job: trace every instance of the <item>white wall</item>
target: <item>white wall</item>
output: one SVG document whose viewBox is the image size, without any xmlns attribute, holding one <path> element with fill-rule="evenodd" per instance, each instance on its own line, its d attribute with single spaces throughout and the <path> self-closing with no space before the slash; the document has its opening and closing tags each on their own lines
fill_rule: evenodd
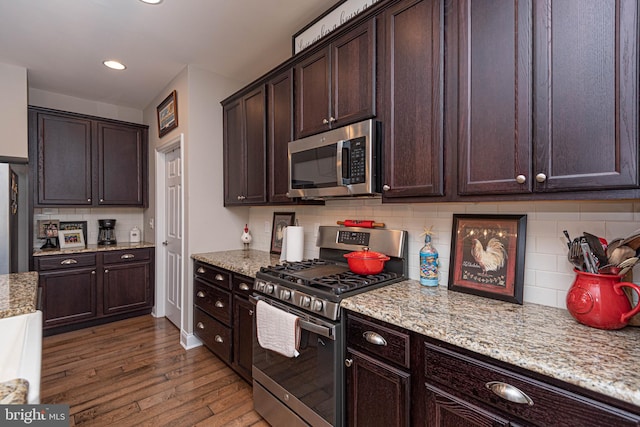
<svg viewBox="0 0 640 427">
<path fill-rule="evenodd" d="M 29 88 L 29 105 L 55 109 L 106 118 L 124 121 L 141 124 L 143 123 L 143 114 L 142 110 L 74 97 L 33 88 Z"/>
<path fill-rule="evenodd" d="M 555 307 L 566 308 L 566 294 L 573 281 L 572 265 L 568 262 L 566 240 L 562 231 L 567 229 L 571 237 L 580 235 L 585 231 L 611 240 L 618 237 L 624 237 L 640 227 L 640 202 L 625 201 L 607 202 L 584 201 L 501 203 L 459 203 L 381 204 L 380 199 L 330 200 L 324 206 L 288 207 L 251 207 L 250 223 L 253 239 L 252 248 L 266 251 L 270 250 L 271 226 L 274 211 L 296 212 L 296 218 L 305 229 L 305 258 L 317 257 L 318 253 L 315 243 L 315 225 L 335 225 L 337 220 L 351 219 L 372 220 L 385 223 L 387 228 L 408 230 L 409 234 L 409 276 L 413 279 L 419 279 L 419 251 L 425 239 L 418 236 L 431 225 L 435 233 L 433 242 L 440 255 L 440 286 L 447 286 L 448 278 L 453 214 L 527 214 L 524 292 L 524 301 Z M 640 279 L 640 267 L 634 273 L 636 280 Z"/>
<path fill-rule="evenodd" d="M 27 113 L 27 72 L 26 68 L 0 63 L 0 113 L 0 127 L 3 131 L 0 140 L 0 157 L 8 157 L 24 159 L 28 159 L 28 136 Z"/>
</svg>

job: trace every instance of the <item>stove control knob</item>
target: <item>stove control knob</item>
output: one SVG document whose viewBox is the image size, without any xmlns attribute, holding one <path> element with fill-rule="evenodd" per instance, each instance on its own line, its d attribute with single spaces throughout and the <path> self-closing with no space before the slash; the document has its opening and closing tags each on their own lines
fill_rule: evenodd
<svg viewBox="0 0 640 427">
<path fill-rule="evenodd" d="M 311 298 L 307 296 L 304 296 L 301 301 L 303 307 L 310 307 L 311 303 Z"/>
<path fill-rule="evenodd" d="M 315 300 L 314 302 L 313 309 L 314 310 L 318 312 L 321 312 L 323 308 L 323 302 L 319 300 Z"/>
<path fill-rule="evenodd" d="M 291 291 L 289 290 L 282 290 L 280 294 L 280 299 L 285 300 L 289 300 L 291 297 Z"/>
<path fill-rule="evenodd" d="M 265 292 L 268 294 L 272 294 L 274 290 L 274 288 L 273 284 L 270 284 L 270 283 L 266 285 Z"/>
<path fill-rule="evenodd" d="M 257 281 L 255 285 L 255 289 L 260 291 L 264 291 L 265 287 L 265 282 L 263 281 Z"/>
</svg>

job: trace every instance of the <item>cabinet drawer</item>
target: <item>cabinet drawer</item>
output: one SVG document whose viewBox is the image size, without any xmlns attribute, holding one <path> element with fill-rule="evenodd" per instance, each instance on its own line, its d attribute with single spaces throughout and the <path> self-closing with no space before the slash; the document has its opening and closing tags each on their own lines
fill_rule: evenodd
<svg viewBox="0 0 640 427">
<path fill-rule="evenodd" d="M 133 249 L 135 250 L 112 251 L 108 251 L 103 253 L 103 260 L 105 264 L 110 264 L 126 262 L 142 261 L 151 260 L 151 249 Z"/>
<path fill-rule="evenodd" d="M 537 425 L 583 426 L 587 425 L 618 426 L 636 426 L 639 418 L 631 414 L 569 391 L 476 359 L 430 343 L 425 343 L 425 378 L 427 383 L 437 384 L 454 395 L 476 403 L 482 403 L 502 412 Z M 523 402 L 519 403 L 505 399 L 507 395 Z"/>
<path fill-rule="evenodd" d="M 368 353 L 379 357 L 406 368 L 409 368 L 410 352 L 410 347 L 409 334 L 405 332 L 388 327 L 381 322 L 375 322 L 348 315 L 347 326 L 347 345 L 356 347 Z"/>
<path fill-rule="evenodd" d="M 233 289 L 234 293 L 248 297 L 252 294 L 253 284 L 254 279 L 244 276 L 234 275 L 233 280 Z"/>
<path fill-rule="evenodd" d="M 88 267 L 96 265 L 96 253 L 85 253 L 83 254 L 74 254 L 50 256 L 36 257 L 37 269 L 38 271 L 57 270 L 81 267 Z"/>
<path fill-rule="evenodd" d="M 200 309 L 196 308 L 194 314 L 194 332 L 203 342 L 207 348 L 208 348 L 218 356 L 226 363 L 231 363 L 231 329 L 215 320 Z"/>
<path fill-rule="evenodd" d="M 195 294 L 194 299 L 194 304 L 221 322 L 227 325 L 230 325 L 231 317 L 232 313 L 231 308 L 232 296 L 231 292 L 225 290 L 208 284 L 197 278 L 194 281 L 194 290 Z"/>
<path fill-rule="evenodd" d="M 225 270 L 216 268 L 204 263 L 196 262 L 194 265 L 194 273 L 195 277 L 200 278 L 211 283 L 214 283 L 227 289 L 231 289 L 231 273 Z"/>
</svg>

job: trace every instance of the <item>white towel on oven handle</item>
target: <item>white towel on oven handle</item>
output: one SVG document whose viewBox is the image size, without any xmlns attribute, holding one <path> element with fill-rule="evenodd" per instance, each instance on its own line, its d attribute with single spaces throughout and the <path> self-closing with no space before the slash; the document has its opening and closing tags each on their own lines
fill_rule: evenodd
<svg viewBox="0 0 640 427">
<path fill-rule="evenodd" d="M 256 309 L 256 324 L 257 338 L 260 345 L 263 348 L 274 351 L 286 357 L 297 357 L 299 353 L 300 334 L 299 317 L 275 307 L 263 301 L 258 301 Z"/>
</svg>

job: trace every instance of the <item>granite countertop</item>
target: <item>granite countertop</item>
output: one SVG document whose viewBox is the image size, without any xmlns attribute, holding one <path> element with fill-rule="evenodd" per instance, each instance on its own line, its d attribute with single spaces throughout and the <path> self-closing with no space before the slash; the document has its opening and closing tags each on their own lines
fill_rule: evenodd
<svg viewBox="0 0 640 427">
<path fill-rule="evenodd" d="M 421 286 L 418 281 L 409 280 L 344 299 L 341 303 L 342 307 L 475 352 L 627 402 L 640 406 L 640 337 L 640 328 L 628 326 L 620 330 L 608 331 L 593 328 L 577 323 L 566 310 L 529 303 L 520 305 L 447 290 L 446 287 L 429 288 Z"/>
<path fill-rule="evenodd" d="M 447 290 L 447 287 L 426 288 L 414 280 L 408 280 L 344 299 L 340 307 L 357 312 L 498 360 L 640 406 L 640 370 L 636 369 L 640 360 L 640 328 L 631 326 L 615 331 L 600 330 L 579 324 L 566 310 L 529 303 L 520 305 Z M 192 254 L 192 258 L 230 271 L 253 277 L 260 267 L 277 264 L 280 257 L 262 251 L 250 250 L 227 251 Z"/>
<path fill-rule="evenodd" d="M 25 272 L 23 273 L 16 273 L 0 275 L 0 318 L 5 318 L 34 312 L 37 310 L 38 284 L 38 272 Z"/>
<path fill-rule="evenodd" d="M 194 254 L 190 255 L 192 259 L 225 269 L 233 272 L 247 276 L 254 277 L 261 267 L 279 263 L 279 255 L 270 254 L 269 252 L 249 249 L 250 250 L 234 250 Z"/>
<path fill-rule="evenodd" d="M 135 243 L 124 242 L 122 243 L 118 243 L 114 245 L 102 245 L 92 244 L 88 245 L 84 248 L 76 248 L 62 249 L 58 248 L 50 249 L 34 249 L 33 256 L 42 256 L 68 254 L 83 253 L 109 251 L 133 249 L 146 248 L 151 248 L 156 247 L 154 243 L 143 242 Z"/>
</svg>

